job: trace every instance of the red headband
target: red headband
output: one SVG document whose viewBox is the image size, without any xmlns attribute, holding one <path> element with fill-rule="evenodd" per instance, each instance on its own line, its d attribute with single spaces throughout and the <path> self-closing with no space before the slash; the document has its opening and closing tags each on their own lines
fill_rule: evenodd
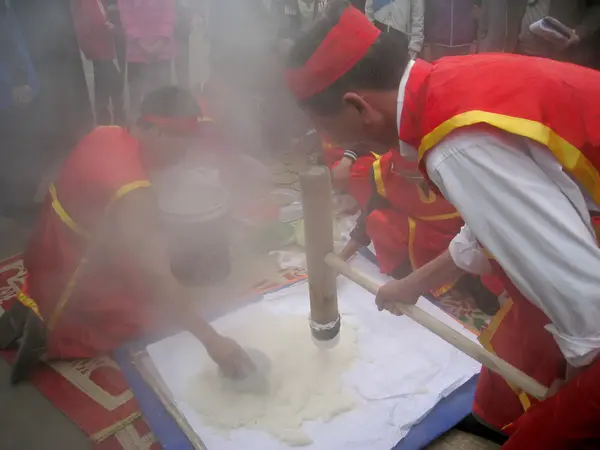
<svg viewBox="0 0 600 450">
<path fill-rule="evenodd" d="M 201 119 L 196 116 L 188 117 L 182 117 L 178 118 L 174 117 L 148 116 L 143 116 L 141 119 L 145 122 L 159 127 L 160 128 L 167 130 L 185 134 L 193 134 L 199 130 L 199 123 Z"/>
<path fill-rule="evenodd" d="M 381 33 L 359 10 L 353 7 L 347 7 L 336 24 L 321 43 L 315 52 L 302 67 L 287 70 L 285 75 L 288 86 L 298 100 L 305 100 L 326 89 L 349 70 L 357 64 Z"/>
</svg>

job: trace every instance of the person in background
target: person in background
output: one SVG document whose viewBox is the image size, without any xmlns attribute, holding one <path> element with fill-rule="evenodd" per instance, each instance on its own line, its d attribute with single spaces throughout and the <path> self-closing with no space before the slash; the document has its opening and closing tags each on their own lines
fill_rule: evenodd
<svg viewBox="0 0 600 450">
<path fill-rule="evenodd" d="M 7 348 L 21 340 L 10 378 L 15 384 L 28 376 L 42 358 L 59 359 L 89 358 L 110 352 L 130 340 L 139 338 L 148 333 L 164 331 L 174 326 L 189 330 L 204 344 L 209 354 L 228 376 L 236 377 L 253 368 L 252 362 L 237 343 L 220 335 L 197 314 L 197 293 L 182 286 L 172 273 L 169 245 L 150 178 L 169 170 L 191 149 L 195 149 L 204 132 L 200 108 L 191 93 L 170 85 L 149 93 L 141 104 L 141 115 L 130 131 L 120 127 L 97 127 L 78 144 L 66 160 L 57 179 L 51 186 L 24 256 L 27 276 L 16 303 L 0 317 L 0 348 Z"/>
<path fill-rule="evenodd" d="M 204 0 L 176 0 L 176 18 L 175 29 L 176 51 L 175 62 L 174 67 L 177 84 L 183 88 L 190 89 L 190 59 L 193 55 L 190 55 L 190 39 L 192 31 L 202 22 L 204 14 Z"/>
<path fill-rule="evenodd" d="M 477 35 L 477 22 L 474 15 L 476 4 L 475 0 L 425 0 L 425 59 L 431 61 L 447 56 L 464 55 L 475 52 L 475 42 Z"/>
<path fill-rule="evenodd" d="M 123 78 L 116 60 L 115 35 L 116 26 L 110 21 L 106 6 L 101 0 L 71 0 L 71 4 L 75 28 L 80 48 L 87 59 L 92 62 L 94 71 L 94 106 L 97 125 L 124 124 L 126 120 L 124 108 L 124 91 Z M 112 118 L 111 111 L 108 105 L 112 105 Z"/>
<path fill-rule="evenodd" d="M 2 149 L 0 153 L 0 166 L 2 170 L 0 174 L 0 210 L 3 214 L 12 215 L 18 214 L 22 206 L 15 194 L 23 187 L 19 181 L 23 174 L 15 172 L 15 163 L 21 157 L 28 154 L 32 142 L 30 138 L 32 122 L 34 117 L 34 100 L 37 92 L 37 79 L 18 23 L 10 6 L 3 1 L 0 5 L 0 135 L 2 139 Z"/>
<path fill-rule="evenodd" d="M 176 7 L 175 0 L 118 0 L 118 6 L 125 36 L 127 67 L 127 80 L 129 89 L 130 107 L 131 113 L 136 116 L 140 102 L 145 94 L 161 85 L 170 84 L 171 78 L 172 62 L 175 56 L 175 35 Z"/>
<path fill-rule="evenodd" d="M 365 13 L 371 22 L 381 30 L 387 32 L 400 32 L 409 37 L 409 54 L 413 58 L 420 54 L 423 48 L 424 40 L 425 4 L 425 0 L 367 0 L 365 6 Z"/>
<path fill-rule="evenodd" d="M 70 0 L 57 0 L 50 2 L 43 0 L 5 0 L 21 33 L 20 49 L 30 57 L 31 71 L 37 81 L 36 95 L 26 108 L 17 110 L 25 117 L 12 116 L 17 124 L 13 131 L 21 130 L 27 141 L 18 151 L 11 152 L 9 164 L 3 161 L 1 166 L 11 181 L 12 190 L 8 195 L 16 209 L 23 211 L 19 214 L 26 222 L 34 219 L 37 206 L 34 199 L 39 184 L 48 170 L 58 163 L 77 141 L 91 129 L 94 120 L 80 52 L 74 29 L 71 11 Z"/>
<path fill-rule="evenodd" d="M 481 22 L 479 33 L 479 52 L 506 52 L 545 57 L 572 62 L 588 66 L 592 61 L 595 46 L 592 37 L 600 28 L 600 0 L 483 0 Z M 555 45 L 532 33 L 529 29 L 530 25 L 547 16 L 552 17 L 572 29 L 571 38 L 562 46 Z"/>
</svg>

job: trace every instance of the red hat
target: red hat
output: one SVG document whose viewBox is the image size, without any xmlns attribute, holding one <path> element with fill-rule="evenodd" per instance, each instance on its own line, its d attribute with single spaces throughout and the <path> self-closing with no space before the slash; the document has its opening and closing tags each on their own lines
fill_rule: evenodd
<svg viewBox="0 0 600 450">
<path fill-rule="evenodd" d="M 353 7 L 347 7 L 343 12 L 338 22 L 330 31 L 314 53 L 302 67 L 287 70 L 285 75 L 288 86 L 298 100 L 305 100 L 320 92 L 325 90 L 352 68 L 363 58 L 367 51 L 380 35 L 380 30 L 373 25 L 359 10 Z"/>
</svg>

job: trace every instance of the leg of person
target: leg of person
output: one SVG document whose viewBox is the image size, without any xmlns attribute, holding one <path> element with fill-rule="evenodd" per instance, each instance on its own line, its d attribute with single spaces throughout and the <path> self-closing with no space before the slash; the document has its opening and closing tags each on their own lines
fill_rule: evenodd
<svg viewBox="0 0 600 450">
<path fill-rule="evenodd" d="M 505 434 L 500 432 L 485 424 L 474 414 L 469 414 L 467 417 L 457 424 L 455 428 L 458 430 L 478 436 L 500 445 L 504 444 L 508 438 Z"/>
<path fill-rule="evenodd" d="M 177 83 L 180 86 L 189 90 L 190 84 L 190 35 L 181 33 L 177 40 L 177 55 L 175 59 L 175 72 Z"/>
<path fill-rule="evenodd" d="M 4 350 L 9 348 L 14 344 L 23 336 L 25 325 L 28 315 L 29 309 L 20 302 L 16 301 L 13 305 L 0 316 L 0 350 Z"/>
<path fill-rule="evenodd" d="M 40 317 L 31 310 L 28 311 L 18 352 L 11 369 L 11 383 L 16 384 L 28 377 L 31 372 L 41 361 L 46 352 L 46 333 L 44 324 Z"/>
<path fill-rule="evenodd" d="M 492 292 L 482 283 L 481 278 L 469 274 L 465 274 L 456 281 L 455 288 L 469 295 L 475 300 L 476 306 L 489 316 L 493 316 L 500 309 L 500 304 L 497 296 Z"/>
<path fill-rule="evenodd" d="M 116 61 L 114 60 L 109 63 L 111 67 L 107 67 L 110 77 L 110 97 L 112 106 L 113 118 L 113 123 L 117 125 L 126 125 L 126 117 L 124 107 L 124 87 L 122 75 Z"/>
<path fill-rule="evenodd" d="M 150 89 L 155 89 L 159 87 L 172 84 L 172 61 L 160 61 L 162 62 L 153 63 L 151 69 L 150 67 L 151 72 L 150 77 L 152 85 Z"/>
<path fill-rule="evenodd" d="M 514 425 L 514 431 L 510 438 L 502 449 L 509 450 L 554 450 L 593 449 L 600 448 L 600 358 L 595 363 L 570 381 L 555 395 L 529 409 Z"/>
<path fill-rule="evenodd" d="M 136 117 L 139 111 L 139 107 L 143 93 L 144 85 L 144 81 L 145 63 L 129 62 L 127 64 L 127 78 L 129 93 L 129 111 L 132 117 Z"/>
<path fill-rule="evenodd" d="M 111 116 L 109 108 L 109 103 L 111 95 L 112 74 L 111 69 L 112 61 L 93 61 L 94 73 L 94 107 L 97 125 L 110 125 L 112 122 Z"/>
</svg>

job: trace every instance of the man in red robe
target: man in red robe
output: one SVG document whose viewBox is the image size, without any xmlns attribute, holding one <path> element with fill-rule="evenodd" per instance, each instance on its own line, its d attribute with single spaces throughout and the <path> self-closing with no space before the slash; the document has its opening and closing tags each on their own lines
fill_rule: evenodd
<svg viewBox="0 0 600 450">
<path fill-rule="evenodd" d="M 510 296 L 480 339 L 485 347 L 548 387 L 559 379 L 567 383 L 551 397 L 541 403 L 484 368 L 480 376 L 474 402 L 474 416 L 489 427 L 510 436 L 505 448 L 554 450 L 600 447 L 600 284 L 600 256 L 593 219 L 600 210 L 600 74 L 592 70 L 550 60 L 497 54 L 444 58 L 432 64 L 409 60 L 405 43 L 378 32 L 360 13 L 342 1 L 334 1 L 325 13 L 291 50 L 286 82 L 317 127 L 344 146 L 364 142 L 394 147 L 393 158 L 414 158 L 433 188 L 454 205 L 466 223 L 446 252 L 403 279 L 390 282 L 380 289 L 376 301 L 379 308 L 393 310 L 396 302 L 416 302 L 419 295 L 448 278 L 464 272 L 496 273 Z"/>
<path fill-rule="evenodd" d="M 253 364 L 237 343 L 218 334 L 194 309 L 194 293 L 181 286 L 172 274 L 167 240 L 163 230 L 155 196 L 150 183 L 150 175 L 174 165 L 196 141 L 203 125 L 200 108 L 192 95 L 176 87 L 164 87 L 148 95 L 141 106 L 141 116 L 130 131 L 119 127 L 99 127 L 81 141 L 66 160 L 56 181 L 52 184 L 25 254 L 26 281 L 16 303 L 0 319 L 0 347 L 5 348 L 22 339 L 12 373 L 12 381 L 17 382 L 27 376 L 40 358 L 55 359 L 89 358 L 111 351 L 128 341 L 148 333 L 175 326 L 189 330 L 204 344 L 209 354 L 228 376 L 237 376 Z"/>
</svg>

